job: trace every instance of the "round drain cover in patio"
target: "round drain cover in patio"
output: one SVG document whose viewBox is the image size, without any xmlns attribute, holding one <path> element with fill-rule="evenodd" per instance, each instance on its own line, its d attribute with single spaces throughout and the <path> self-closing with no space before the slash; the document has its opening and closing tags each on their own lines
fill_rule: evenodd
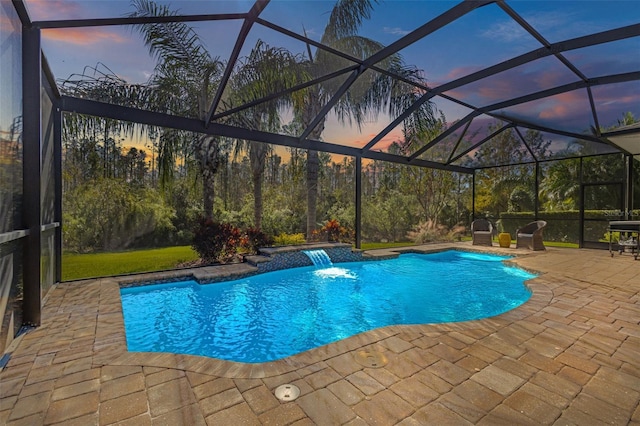
<svg viewBox="0 0 640 426">
<path fill-rule="evenodd" d="M 384 366 L 388 363 L 388 359 L 382 352 L 362 350 L 355 353 L 355 358 L 358 363 L 366 367 L 373 368 L 380 368 Z"/>
<path fill-rule="evenodd" d="M 285 384 L 277 387 L 275 391 L 275 396 L 281 401 L 287 402 L 295 400 L 300 394 L 300 390 L 297 386 L 290 384 Z"/>
</svg>

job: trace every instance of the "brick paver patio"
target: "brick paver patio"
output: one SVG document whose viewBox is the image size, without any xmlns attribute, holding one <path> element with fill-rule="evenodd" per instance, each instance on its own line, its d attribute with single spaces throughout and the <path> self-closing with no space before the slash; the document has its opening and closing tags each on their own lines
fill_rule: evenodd
<svg viewBox="0 0 640 426">
<path fill-rule="evenodd" d="M 519 255 L 515 263 L 542 274 L 529 282 L 534 295 L 526 304 L 510 312 L 490 319 L 452 324 L 387 327 L 365 333 L 279 361 L 262 364 L 241 364 L 194 356 L 127 352 L 117 277 L 57 285 L 46 298 L 42 327 L 22 336 L 13 346 L 10 360 L 0 375 L 0 424 L 17 425 L 59 424 L 64 425 L 234 425 L 239 424 L 318 425 L 437 425 L 640 424 L 640 262 L 626 255 L 611 257 L 607 251 L 549 248 L 546 252 L 508 251 Z M 273 391 L 281 384 L 294 384 L 302 391 L 295 401 L 279 402 Z M 385 361 L 375 369 L 362 362 L 366 356 Z M 464 243 L 455 246 L 472 248 Z"/>
</svg>

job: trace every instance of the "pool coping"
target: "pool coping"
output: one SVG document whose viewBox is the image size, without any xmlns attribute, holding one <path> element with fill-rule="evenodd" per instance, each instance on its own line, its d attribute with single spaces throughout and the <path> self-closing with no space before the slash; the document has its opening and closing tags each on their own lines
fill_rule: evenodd
<svg viewBox="0 0 640 426">
<path fill-rule="evenodd" d="M 474 329 L 488 331 L 495 331 L 514 321 L 534 314 L 550 302 L 553 295 L 544 278 L 544 273 L 531 270 L 518 264 L 518 259 L 536 254 L 536 252 L 524 252 L 492 247 L 475 248 L 453 244 L 433 244 L 428 245 L 365 251 L 363 260 L 389 259 L 407 253 L 433 253 L 451 250 L 514 256 L 505 261 L 539 276 L 524 282 L 533 294 L 525 303 L 509 311 L 490 318 L 452 323 L 401 325 L 392 325 L 370 330 L 278 360 L 262 363 L 244 363 L 203 356 L 153 352 L 131 352 L 127 350 L 120 292 L 120 288 L 129 286 L 136 281 L 140 285 L 169 282 L 184 279 L 192 279 L 209 281 L 211 277 L 223 277 L 227 280 L 258 274 L 257 268 L 244 264 L 218 265 L 170 272 L 152 273 L 101 279 L 101 299 L 109 302 L 99 310 L 110 313 L 110 327 L 118 327 L 118 336 L 113 336 L 112 343 L 103 353 L 97 353 L 93 360 L 96 365 L 141 366 L 167 368 L 178 368 L 186 371 L 228 378 L 260 379 L 281 375 L 367 347 L 372 351 L 379 351 L 375 344 L 411 329 L 426 333 Z"/>
</svg>

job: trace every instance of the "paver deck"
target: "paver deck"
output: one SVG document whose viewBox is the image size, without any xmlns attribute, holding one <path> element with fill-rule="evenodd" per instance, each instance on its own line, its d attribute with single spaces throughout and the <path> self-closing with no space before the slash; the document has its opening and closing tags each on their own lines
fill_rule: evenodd
<svg viewBox="0 0 640 426">
<path fill-rule="evenodd" d="M 534 296 L 520 308 L 489 319 L 450 324 L 384 327 L 278 361 L 261 364 L 243 364 L 196 356 L 127 352 L 117 277 L 61 284 L 51 290 L 44 305 L 42 326 L 16 340 L 8 365 L 0 372 L 0 425 L 58 425 L 225 425 L 230 424 L 317 425 L 449 425 L 541 425 L 640 424 L 640 262 L 627 255 L 611 257 L 607 251 L 548 248 L 547 252 L 507 251 L 518 256 L 514 263 L 542 274 L 529 282 Z M 286 383 L 297 385 L 302 393 L 295 401 L 281 402 L 274 396 L 275 388 Z M 377 368 L 368 367 L 362 354 L 387 362 Z M 422 246 L 426 251 L 444 246 Z M 470 249 L 468 243 L 453 246 Z M 487 251 L 504 252 L 496 247 Z"/>
</svg>

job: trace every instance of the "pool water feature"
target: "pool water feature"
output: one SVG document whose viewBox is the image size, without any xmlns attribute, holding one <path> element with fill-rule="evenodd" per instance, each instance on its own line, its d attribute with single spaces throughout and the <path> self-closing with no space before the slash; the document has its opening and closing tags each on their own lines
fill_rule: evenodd
<svg viewBox="0 0 640 426">
<path fill-rule="evenodd" d="M 255 363 L 280 359 L 369 330 L 394 324 L 420 324 L 464 321 L 491 317 L 515 308 L 528 300 L 531 294 L 523 282 L 535 275 L 503 263 L 506 257 L 457 251 L 449 251 L 433 254 L 404 254 L 395 259 L 347 263 L 325 268 L 313 266 L 282 270 L 226 282 L 204 285 L 191 281 L 123 288 L 121 293 L 127 344 L 130 351 L 167 352 L 208 356 L 233 361 Z"/>
<path fill-rule="evenodd" d="M 308 256 L 316 267 L 324 267 L 324 268 L 332 266 L 333 264 L 331 260 L 326 251 L 322 249 L 316 250 L 303 250 L 303 253 Z"/>
</svg>

